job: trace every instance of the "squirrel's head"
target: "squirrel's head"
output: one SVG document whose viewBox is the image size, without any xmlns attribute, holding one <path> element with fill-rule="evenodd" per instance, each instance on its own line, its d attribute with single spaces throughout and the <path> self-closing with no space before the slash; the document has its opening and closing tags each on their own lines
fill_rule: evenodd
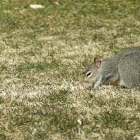
<svg viewBox="0 0 140 140">
<path fill-rule="evenodd" d="M 95 83 L 97 78 L 97 72 L 99 69 L 101 64 L 101 60 L 97 57 L 95 57 L 94 60 L 94 62 L 87 68 L 85 72 L 83 72 L 84 76 L 83 82 L 82 85 L 86 88 L 92 87 Z"/>
</svg>

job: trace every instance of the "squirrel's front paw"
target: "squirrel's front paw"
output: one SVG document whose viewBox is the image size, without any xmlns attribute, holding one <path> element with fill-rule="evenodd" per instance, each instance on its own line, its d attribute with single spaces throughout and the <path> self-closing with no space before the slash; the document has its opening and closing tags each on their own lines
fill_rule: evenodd
<svg viewBox="0 0 140 140">
<path fill-rule="evenodd" d="M 100 83 L 98 80 L 94 85 L 94 89 L 99 89 Z"/>
</svg>

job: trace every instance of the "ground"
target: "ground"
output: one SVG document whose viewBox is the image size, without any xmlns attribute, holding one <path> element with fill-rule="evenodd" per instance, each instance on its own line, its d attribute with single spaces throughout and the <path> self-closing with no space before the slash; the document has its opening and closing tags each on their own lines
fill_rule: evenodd
<svg viewBox="0 0 140 140">
<path fill-rule="evenodd" d="M 63 140 L 67 139 L 78 140 L 140 140 L 140 95 L 138 90 L 134 89 L 131 90 L 113 86 L 101 86 L 99 90 L 90 89 L 92 90 L 84 89 L 81 84 L 82 78 L 82 72 L 92 63 L 95 56 L 99 56 L 103 59 L 107 58 L 117 53 L 122 49 L 136 46 L 140 46 L 140 5 L 138 0 L 87 0 L 58 0 L 59 5 L 53 5 L 46 0 L 2 0 L 0 3 L 0 138 L 10 140 L 41 140 Z M 32 9 L 31 4 L 40 4 L 45 8 Z"/>
</svg>

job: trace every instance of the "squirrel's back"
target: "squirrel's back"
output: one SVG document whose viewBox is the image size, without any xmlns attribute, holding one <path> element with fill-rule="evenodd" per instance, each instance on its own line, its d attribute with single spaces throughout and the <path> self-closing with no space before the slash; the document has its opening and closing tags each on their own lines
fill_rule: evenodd
<svg viewBox="0 0 140 140">
<path fill-rule="evenodd" d="M 132 51 L 128 53 L 121 57 L 121 59 L 120 59 L 118 67 L 120 80 L 119 82 L 121 82 L 118 84 L 124 86 L 128 88 L 136 87 L 140 87 L 140 47 L 139 49 L 135 49 Z"/>
</svg>

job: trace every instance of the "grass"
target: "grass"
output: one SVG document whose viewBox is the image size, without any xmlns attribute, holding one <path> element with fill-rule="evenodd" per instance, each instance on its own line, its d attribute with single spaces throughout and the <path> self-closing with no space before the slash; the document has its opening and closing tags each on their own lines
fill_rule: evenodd
<svg viewBox="0 0 140 140">
<path fill-rule="evenodd" d="M 98 55 L 102 58 L 107 58 L 124 48 L 139 46 L 140 42 L 140 8 L 139 1 L 135 0 L 122 1 L 118 0 L 111 1 L 111 0 L 102 1 L 102 0 L 89 1 L 81 0 L 61 0 L 59 6 L 54 6 L 43 0 L 30 0 L 26 1 L 18 0 L 1 0 L 0 5 L 0 79 L 0 139 L 11 139 L 20 140 L 24 139 L 45 140 L 78 139 L 83 140 L 87 139 L 124 140 L 136 140 L 140 139 L 140 100 L 139 91 L 134 89 L 130 90 L 112 86 L 103 86 L 98 90 L 86 90 L 81 86 L 82 74 L 84 70 L 93 60 L 94 56 Z M 46 7 L 42 9 L 31 9 L 29 4 L 41 4 Z"/>
</svg>

